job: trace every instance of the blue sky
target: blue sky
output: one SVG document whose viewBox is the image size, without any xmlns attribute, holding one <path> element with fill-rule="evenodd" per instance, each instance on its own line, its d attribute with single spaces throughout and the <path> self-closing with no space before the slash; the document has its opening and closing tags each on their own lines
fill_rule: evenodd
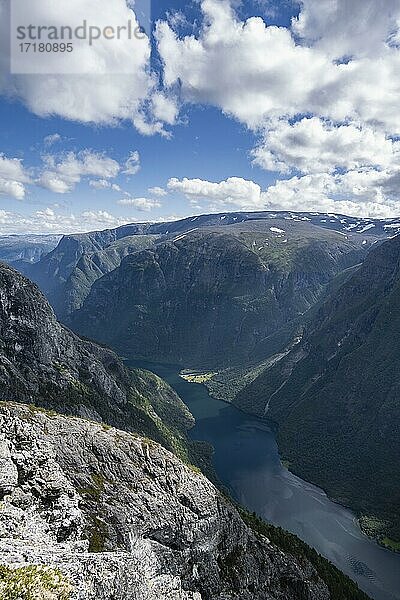
<svg viewBox="0 0 400 600">
<path fill-rule="evenodd" d="M 7 155 L 25 159 L 28 164 L 40 166 L 40 154 L 45 151 L 44 138 L 55 133 L 62 134 L 63 142 L 53 145 L 52 150 L 77 151 L 88 148 L 98 152 L 106 151 L 108 155 L 122 163 L 132 149 L 139 151 L 141 159 L 141 169 L 135 176 L 128 178 L 122 176 L 115 179 L 127 190 L 138 197 L 146 196 L 148 188 L 155 186 L 163 187 L 171 177 L 201 178 L 212 181 L 218 181 L 234 176 L 256 180 L 265 187 L 275 179 L 272 174 L 252 165 L 249 156 L 253 143 L 253 137 L 244 126 L 226 117 L 214 107 L 190 107 L 185 112 L 186 123 L 176 126 L 170 139 L 160 136 L 141 136 L 129 123 L 116 127 L 99 127 L 71 122 L 56 118 L 43 119 L 33 115 L 19 103 L 2 101 L 0 107 L 2 151 Z M 87 183 L 83 182 L 70 194 L 55 197 L 50 191 L 39 188 L 33 189 L 31 195 L 18 207 L 21 211 L 26 204 L 27 214 L 33 205 L 49 206 L 49 202 L 57 201 L 72 207 L 79 202 L 79 206 L 89 210 L 95 204 L 98 209 L 109 209 L 113 199 L 118 200 L 120 196 L 116 191 L 111 197 L 108 192 L 88 189 Z M 188 214 L 187 203 L 175 194 L 168 202 L 169 214 Z M 1 205 L 11 210 L 15 207 L 15 199 L 2 197 Z M 151 213 L 160 216 L 166 211 L 164 207 Z M 124 213 L 123 207 L 113 206 L 114 212 Z M 134 216 L 142 219 L 146 216 L 136 212 Z"/>
<path fill-rule="evenodd" d="M 397 217 L 400 185 L 399 46 L 400 9 L 394 0 L 384 0 L 378 12 L 372 0 L 354 0 L 351 8 L 346 0 L 252 1 L 207 0 L 188 2 L 173 0 L 165 11 L 165 2 L 154 0 L 151 5 L 153 33 L 148 50 L 131 60 L 122 46 L 110 58 L 109 75 L 13 75 L 0 62 L 0 233 L 43 232 L 65 232 L 113 226 L 127 221 L 160 220 L 199 213 L 232 210 L 314 210 L 380 217 Z M 107 3 L 108 14 L 136 16 L 123 0 L 98 0 Z M 71 12 L 77 2 L 84 18 L 90 18 L 88 0 L 71 0 Z M 100 45 L 91 49 L 91 65 L 102 58 Z M 124 63 L 124 76 L 114 76 L 115 65 Z M 0 8 L 5 11 L 8 0 L 0 0 Z M 44 13 L 31 16 L 43 20 Z M 3 59 L 8 50 L 3 43 Z"/>
</svg>

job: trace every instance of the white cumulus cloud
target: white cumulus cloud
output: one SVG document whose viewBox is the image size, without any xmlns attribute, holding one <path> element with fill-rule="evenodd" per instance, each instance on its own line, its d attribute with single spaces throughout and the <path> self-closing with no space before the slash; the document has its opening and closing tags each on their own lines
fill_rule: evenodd
<svg viewBox="0 0 400 600">
<path fill-rule="evenodd" d="M 400 95 L 400 3 L 396 0 L 300 0 L 300 16 L 287 28 L 270 25 L 258 16 L 242 20 L 234 9 L 238 3 L 228 0 L 201 0 L 203 23 L 195 33 L 184 35 L 170 22 L 159 23 L 157 29 L 158 49 L 163 62 L 163 78 L 168 89 L 180 89 L 182 103 L 211 104 L 244 124 L 258 136 L 259 141 L 252 154 L 253 162 L 265 169 L 295 176 L 285 181 L 279 181 L 252 201 L 236 200 L 236 205 L 278 208 L 336 210 L 379 216 L 393 215 L 399 206 L 398 185 L 400 181 L 399 147 L 400 123 L 399 99 Z M 235 206 L 230 199 L 228 204 L 218 196 L 221 184 L 209 184 L 196 180 L 176 182 L 172 179 L 172 187 L 181 191 L 191 200 L 217 196 L 218 206 Z"/>
<path fill-rule="evenodd" d="M 24 185 L 19 182 L 15 181 L 6 180 L 0 177 L 0 194 L 13 197 L 18 200 L 23 200 L 25 197 L 25 189 Z"/>
<path fill-rule="evenodd" d="M 50 134 L 45 137 L 43 141 L 45 146 L 51 146 L 56 143 L 60 142 L 62 139 L 61 135 L 57 133 L 53 134 Z"/>
<path fill-rule="evenodd" d="M 387 134 L 400 133 L 400 114 L 398 110 L 398 99 L 400 95 L 400 52 L 396 46 L 381 43 L 379 53 L 366 54 L 361 51 L 346 63 L 341 63 L 316 40 L 298 40 L 295 32 L 287 28 L 267 25 L 260 17 L 253 17 L 243 21 L 239 19 L 228 0 L 202 0 L 201 5 L 204 17 L 204 23 L 199 33 L 180 37 L 167 22 L 159 23 L 157 29 L 158 48 L 164 65 L 164 80 L 167 87 L 180 86 L 183 102 L 212 104 L 253 129 L 268 127 L 271 119 L 311 114 L 326 119 L 367 124 L 384 129 Z M 391 10 L 396 2 L 385 0 L 382 5 L 371 0 L 357 0 L 356 5 L 363 3 L 381 12 L 380 21 L 386 21 L 385 32 L 399 12 L 398 8 Z M 346 5 L 346 11 L 352 13 L 352 23 L 356 22 L 358 13 L 352 0 L 323 0 L 320 17 L 329 29 L 329 15 L 325 7 L 338 5 L 335 15 L 340 14 L 340 5 Z M 305 24 L 308 19 L 305 15 L 311 5 L 317 14 L 321 3 L 309 0 L 303 3 L 299 21 L 294 24 L 298 34 L 300 26 L 304 35 L 308 30 Z M 367 17 L 359 22 L 360 36 L 353 39 L 355 45 L 368 44 L 372 27 Z M 368 9 L 361 14 L 369 14 Z"/>
<path fill-rule="evenodd" d="M 157 79 L 150 69 L 151 42 L 146 35 L 129 39 L 127 35 L 122 35 L 120 40 L 98 39 L 90 46 L 87 40 L 73 40 L 74 50 L 70 53 L 49 53 L 30 57 L 29 70 L 37 64 L 39 74 L 9 74 L 10 0 L 0 0 L 0 88 L 0 93 L 19 99 L 34 113 L 42 117 L 57 116 L 78 122 L 114 125 L 123 120 L 129 120 L 142 132 L 148 134 L 163 131 L 164 120 L 171 124 L 171 106 L 161 106 L 162 93 L 158 88 Z M 88 25 L 100 28 L 126 26 L 130 20 L 134 32 L 139 26 L 135 13 L 125 0 L 71 0 L 58 6 L 51 0 L 41 0 L 26 4 L 26 14 L 31 23 L 58 27 L 79 25 L 86 21 Z M 154 93 L 156 109 L 153 114 L 151 99 Z"/>
<path fill-rule="evenodd" d="M 376 55 L 384 50 L 385 45 L 390 45 L 398 34 L 400 23 L 400 3 L 396 0 L 301 0 L 301 9 L 299 18 L 293 20 L 293 28 L 296 34 L 303 38 L 306 42 L 311 43 L 322 49 L 328 54 L 336 58 L 349 56 Z"/>
<path fill-rule="evenodd" d="M 15 158 L 9 158 L 0 152 L 0 194 L 12 197 L 18 200 L 23 200 L 27 191 L 25 185 L 30 182 L 30 178 L 23 166 L 22 160 Z"/>
<path fill-rule="evenodd" d="M 332 172 L 338 169 L 351 170 L 364 167 L 385 168 L 391 165 L 400 167 L 400 143 L 387 137 L 384 132 L 365 126 L 358 126 L 354 124 L 338 125 L 323 121 L 316 116 L 291 123 L 286 120 L 281 120 L 264 135 L 263 143 L 258 146 L 253 152 L 254 162 L 265 169 L 285 173 L 295 170 L 304 173 Z"/>
<path fill-rule="evenodd" d="M 262 195 L 267 210 L 288 210 L 329 212 L 368 217 L 383 218 L 398 216 L 398 209 L 400 201 L 399 187 L 400 177 L 390 171 L 366 170 L 350 171 L 340 174 L 319 173 L 293 177 L 288 180 L 278 181 L 267 189 Z"/>
<path fill-rule="evenodd" d="M 154 209 L 162 206 L 160 202 L 156 200 L 141 197 L 139 198 L 134 198 L 128 197 L 120 200 L 116 203 L 122 206 L 130 206 L 140 211 L 149 212 Z"/>
<path fill-rule="evenodd" d="M 258 209 L 262 206 L 261 193 L 261 189 L 259 185 L 251 181 L 236 177 L 231 177 L 224 181 L 218 182 L 211 182 L 199 179 L 191 179 L 185 178 L 181 180 L 172 177 L 168 182 L 168 189 L 173 192 L 181 192 L 193 205 L 197 205 L 199 201 L 208 201 L 211 208 L 220 209 L 232 208 L 235 209 Z"/>
<path fill-rule="evenodd" d="M 90 180 L 89 183 L 90 186 L 98 190 L 110 189 L 114 191 L 121 192 L 121 188 L 118 184 L 112 183 L 111 182 L 104 179 L 98 179 L 96 180 Z"/>
<path fill-rule="evenodd" d="M 129 175 L 133 175 L 137 174 L 141 167 L 140 162 L 140 155 L 138 151 L 132 151 L 129 156 L 125 164 L 125 168 L 123 172 L 124 174 Z"/>
<path fill-rule="evenodd" d="M 78 153 L 68 152 L 57 156 L 47 155 L 44 157 L 45 163 L 45 168 L 37 181 L 37 184 L 56 193 L 66 193 L 70 191 L 80 182 L 83 177 L 98 177 L 105 180 L 114 178 L 120 173 L 120 166 L 118 162 L 104 154 L 93 152 L 89 150 L 85 150 Z"/>
<path fill-rule="evenodd" d="M 163 197 L 168 195 L 168 193 L 164 188 L 157 186 L 156 186 L 148 189 L 148 192 L 153 195 L 160 196 L 158 197 Z"/>
</svg>

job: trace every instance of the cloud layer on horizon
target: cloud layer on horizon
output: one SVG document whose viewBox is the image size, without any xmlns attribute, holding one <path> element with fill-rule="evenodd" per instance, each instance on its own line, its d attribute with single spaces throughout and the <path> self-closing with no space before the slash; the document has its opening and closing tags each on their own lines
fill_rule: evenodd
<svg viewBox="0 0 400 600">
<path fill-rule="evenodd" d="M 335 0 L 300 0 L 300 12 L 288 28 L 271 25 L 260 17 L 240 18 L 231 0 L 200 0 L 203 22 L 189 34 L 181 34 L 181 20 L 172 15 L 156 25 L 156 43 L 161 72 L 150 61 L 151 46 L 148 37 L 132 51 L 128 45 L 121 44 L 116 55 L 100 44 L 88 50 L 86 59 L 98 74 L 80 76 L 8 75 L 6 68 L 7 53 L 5 29 L 8 0 L 0 0 L 2 57 L 0 61 L 0 93 L 21 100 L 34 114 L 44 117 L 57 115 L 65 119 L 104 126 L 114 126 L 128 120 L 143 135 L 159 134 L 167 136 L 187 104 L 213 106 L 246 127 L 255 142 L 248 159 L 254 166 L 275 174 L 277 181 L 264 190 L 256 181 L 233 176 L 221 181 L 170 176 L 164 187 L 153 186 L 142 196 L 124 193 L 116 177 L 122 175 L 126 178 L 136 175 L 140 168 L 140 156 L 135 150 L 121 163 L 104 153 L 87 150 L 50 153 L 54 146 L 61 146 L 62 135 L 47 135 L 41 168 L 26 167 L 21 159 L 0 154 L 0 194 L 23 202 L 33 185 L 58 194 L 67 194 L 84 180 L 95 190 L 123 193 L 117 204 L 148 212 L 161 206 L 160 199 L 168 193 L 184 198 L 189 208 L 201 211 L 278 209 L 338 212 L 362 216 L 391 217 L 400 212 L 400 5 L 398 0 Z M 79 9 L 88 18 L 122 22 L 136 16 L 124 0 L 99 0 L 95 7 L 89 0 L 71 0 L 65 8 L 68 15 Z M 38 19 L 44 18 L 50 0 L 44 0 L 36 7 Z M 101 73 L 102 60 L 110 70 L 123 69 L 124 74 L 108 76 Z M 101 219 L 119 219 L 106 212 Z"/>
</svg>

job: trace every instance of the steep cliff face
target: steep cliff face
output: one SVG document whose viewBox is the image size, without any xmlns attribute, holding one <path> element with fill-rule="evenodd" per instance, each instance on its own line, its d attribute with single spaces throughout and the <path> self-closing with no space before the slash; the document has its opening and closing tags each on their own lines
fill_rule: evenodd
<svg viewBox="0 0 400 600">
<path fill-rule="evenodd" d="M 82 301 L 86 296 L 91 284 L 104 274 L 115 268 L 120 264 L 121 258 L 127 254 L 153 245 L 153 236 L 141 236 L 142 231 L 146 231 L 146 226 L 134 225 L 101 232 L 64 236 L 56 248 L 37 263 L 30 265 L 21 265 L 21 271 L 38 284 L 59 316 L 67 317 L 71 311 L 79 307 Z"/>
<path fill-rule="evenodd" d="M 58 288 L 53 291 L 53 305 L 58 315 L 64 322 L 68 322 L 70 315 L 80 308 L 88 295 L 93 284 L 104 275 L 110 272 L 119 266 L 123 258 L 128 255 L 145 249 L 149 249 L 154 247 L 158 237 L 154 235 L 136 235 L 134 236 L 128 236 L 111 244 L 103 250 L 90 253 L 84 253 L 79 260 L 64 283 L 60 284 Z"/>
<path fill-rule="evenodd" d="M 167 385 L 154 375 L 143 371 L 131 371 L 126 369 L 118 357 L 111 351 L 80 339 L 57 322 L 51 308 L 37 287 L 8 266 L 0 264 L 0 399 L 31 403 L 69 414 L 76 414 L 148 435 L 174 450 L 180 446 L 183 433 L 193 424 L 193 419 L 182 401 Z"/>
<path fill-rule="evenodd" d="M 17 570 L 20 581 L 35 573 L 34 583 L 26 584 L 46 591 L 46 574 L 54 595 L 37 595 L 42 598 L 81 600 L 158 600 L 162 599 L 313 600 L 328 600 L 330 596 L 327 588 L 308 561 L 300 563 L 282 553 L 264 537 L 254 534 L 243 522 L 235 510 L 204 476 L 185 467 L 176 457 L 151 441 L 88 421 L 43 413 L 31 408 L 8 403 L 0 405 L 0 492 L 2 503 L 0 514 L 0 564 Z M 44 572 L 38 565 L 46 565 L 49 570 Z"/>
<path fill-rule="evenodd" d="M 382 521 L 380 533 L 399 540 L 400 440 L 400 405 L 398 400 L 400 387 L 400 237 L 398 236 L 372 251 L 361 267 L 325 302 L 309 325 L 302 341 L 272 367 L 266 370 L 246 389 L 236 397 L 235 402 L 242 408 L 272 417 L 280 423 L 280 446 L 285 456 L 303 476 L 321 484 L 335 497 L 357 509 L 360 514 L 377 516 Z"/>
<path fill-rule="evenodd" d="M 348 239 L 334 232 L 318 229 L 307 223 L 273 221 L 285 230 L 258 221 L 228 226 L 218 231 L 208 228 L 177 236 L 173 241 L 157 245 L 155 249 L 130 255 L 123 260 L 121 266 L 96 282 L 82 308 L 71 319 L 72 327 L 79 332 L 126 352 L 147 358 L 181 363 L 187 366 L 218 366 L 246 362 L 264 357 L 270 353 L 272 343 L 270 337 L 283 327 L 293 322 L 316 301 L 327 283 L 343 268 L 360 261 L 365 252 L 361 239 Z"/>
<path fill-rule="evenodd" d="M 86 296 L 91 284 L 104 274 L 117 267 L 124 256 L 129 253 L 148 247 L 152 247 L 157 236 L 168 236 L 184 232 L 193 228 L 192 219 L 185 219 L 175 222 L 158 224 L 146 223 L 138 223 L 107 230 L 63 236 L 56 248 L 45 256 L 36 265 L 20 264 L 21 272 L 37 283 L 48 299 L 60 318 L 67 319 L 72 311 L 79 308 Z M 206 215 L 198 218 L 200 227 L 219 222 L 219 215 Z M 232 215 L 227 221 L 231 222 L 240 217 Z M 239 218 L 245 218 L 244 214 Z"/>
</svg>

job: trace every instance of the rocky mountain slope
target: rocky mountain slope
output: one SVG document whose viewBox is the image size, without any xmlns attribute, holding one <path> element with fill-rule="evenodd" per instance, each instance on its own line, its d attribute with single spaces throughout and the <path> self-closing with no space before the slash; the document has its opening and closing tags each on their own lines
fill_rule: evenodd
<svg viewBox="0 0 400 600">
<path fill-rule="evenodd" d="M 234 224 L 255 222 L 265 222 L 265 232 L 269 232 L 270 225 L 278 227 L 276 221 L 282 221 L 286 224 L 307 223 L 316 227 L 315 231 L 327 229 L 345 236 L 362 236 L 368 244 L 377 239 L 381 239 L 400 231 L 400 223 L 392 219 L 386 220 L 358 219 L 345 216 L 314 213 L 265 212 L 255 213 L 226 213 L 196 216 L 169 223 L 138 223 L 100 232 L 64 236 L 57 247 L 36 265 L 19 264 L 18 269 L 38 284 L 49 299 L 59 318 L 67 322 L 72 312 L 81 306 L 89 291 L 90 286 L 100 277 L 117 267 L 124 256 L 135 251 L 133 236 L 154 236 L 148 243 L 148 248 L 158 237 L 160 242 L 170 240 L 190 231 L 208 228 L 219 231 Z M 135 249 L 145 248 L 144 237 Z"/>
<path fill-rule="evenodd" d="M 82 300 L 86 297 L 91 284 L 104 274 L 117 267 L 123 257 L 127 254 L 153 245 L 154 235 L 142 236 L 142 232 L 146 230 L 146 226 L 135 225 L 102 232 L 64 236 L 56 248 L 37 263 L 30 265 L 19 265 L 21 272 L 37 283 L 45 294 L 59 316 L 67 316 L 71 311 L 80 306 Z"/>
<path fill-rule="evenodd" d="M 345 235 L 301 221 L 275 219 L 272 226 L 269 220 L 250 220 L 221 227 L 205 227 L 176 236 L 170 241 L 158 243 L 154 249 L 131 254 L 123 260 L 121 266 L 98 280 L 93 286 L 81 310 L 76 312 L 70 321 L 72 328 L 82 334 L 108 344 L 123 352 L 146 358 L 180 363 L 190 367 L 212 367 L 245 362 L 270 355 L 294 329 L 296 320 L 314 304 L 330 280 L 345 268 L 361 261 L 375 239 L 354 234 Z"/>
<path fill-rule="evenodd" d="M 185 431 L 193 424 L 193 419 L 182 401 L 163 381 L 148 372 L 127 370 L 117 356 L 109 350 L 82 340 L 58 323 L 51 308 L 37 287 L 10 267 L 0 264 L 0 399 L 32 403 L 50 409 L 86 417 L 147 435 L 171 449 L 186 452 L 185 445 L 182 441 Z"/>
<path fill-rule="evenodd" d="M 5 265 L 0 265 L 0 597 L 27 600 L 157 600 L 161 599 L 182 600 L 365 600 L 366 596 L 347 578 L 298 540 L 248 517 L 251 529 L 228 500 L 195 468 L 184 464 L 176 455 L 191 460 L 191 448 L 183 432 L 194 420 L 175 393 L 158 378 L 144 371 L 129 372 L 112 352 L 81 340 L 56 322 L 54 314 L 35 285 Z M 267 532 L 277 539 L 278 546 L 265 537 Z M 283 541 L 285 552 L 278 548 Z"/>
<path fill-rule="evenodd" d="M 367 530 L 378 535 L 385 544 L 391 545 L 390 538 L 400 539 L 399 517 L 400 495 L 400 399 L 400 235 L 373 250 L 363 264 L 322 306 L 307 328 L 304 337 L 290 352 L 260 374 L 234 401 L 243 409 L 271 417 L 280 423 L 279 439 L 283 454 L 303 477 L 315 481 L 341 502 L 351 506 L 364 516 L 363 523 Z"/>
<path fill-rule="evenodd" d="M 138 600 L 163 599 L 235 599 L 291 600 L 295 598 L 327 600 L 330 596 L 327 586 L 321 581 L 312 565 L 286 556 L 265 538 L 255 535 L 243 522 L 238 514 L 205 477 L 191 470 L 160 446 L 133 435 L 86 421 L 42 413 L 33 409 L 7 404 L 0 407 L 0 425 L 2 454 L 0 490 L 3 499 L 0 517 L 0 563 L 20 570 L 21 577 L 28 576 L 27 565 L 47 565 L 51 570 L 46 574 L 61 573 L 49 598 Z M 36 566 L 37 587 L 46 585 L 43 572 Z"/>
<path fill-rule="evenodd" d="M 92 285 L 105 274 L 109 273 L 120 265 L 122 259 L 126 256 L 145 249 L 150 249 L 154 247 L 158 236 L 148 235 L 143 236 L 139 235 L 128 236 L 114 242 L 102 250 L 91 253 L 84 253 L 79 260 L 65 281 L 55 288 L 49 298 L 55 308 L 61 315 L 64 321 L 68 322 L 70 315 L 80 308 L 90 292 Z"/>
</svg>

